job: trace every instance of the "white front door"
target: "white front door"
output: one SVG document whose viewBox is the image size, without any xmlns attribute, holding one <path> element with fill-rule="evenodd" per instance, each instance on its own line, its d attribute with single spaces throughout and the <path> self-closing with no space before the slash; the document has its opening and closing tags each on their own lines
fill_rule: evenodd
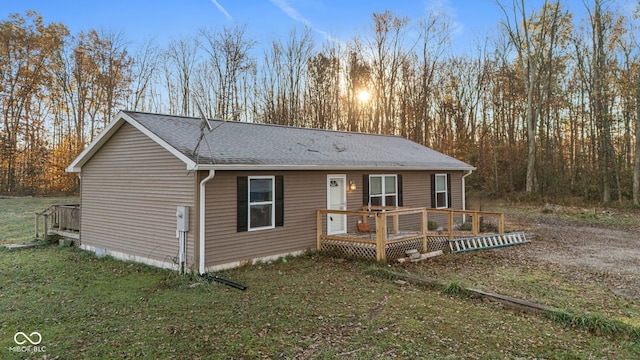
<svg viewBox="0 0 640 360">
<path fill-rule="evenodd" d="M 346 189 L 346 175 L 327 175 L 327 208 L 330 210 L 347 210 Z M 347 230 L 346 215 L 340 214 L 332 214 L 330 212 L 327 216 L 327 235 L 345 233 Z"/>
</svg>

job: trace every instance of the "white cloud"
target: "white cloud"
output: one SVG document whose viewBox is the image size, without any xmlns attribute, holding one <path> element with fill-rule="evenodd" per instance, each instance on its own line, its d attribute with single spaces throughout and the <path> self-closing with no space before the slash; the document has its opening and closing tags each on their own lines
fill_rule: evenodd
<svg viewBox="0 0 640 360">
<path fill-rule="evenodd" d="M 341 44 L 342 42 L 338 39 L 332 36 L 324 30 L 316 29 L 309 20 L 302 15 L 287 2 L 287 0 L 269 0 L 289 17 L 294 20 L 303 24 L 322 36 L 327 40 L 333 42 Z"/>
<path fill-rule="evenodd" d="M 427 11 L 435 15 L 442 15 L 451 21 L 451 29 L 453 34 L 459 34 L 463 33 L 464 29 L 464 24 L 458 21 L 457 16 L 457 9 L 452 5 L 450 0 L 427 0 L 426 3 Z"/>
<path fill-rule="evenodd" d="M 218 10 L 224 14 L 228 21 L 229 20 L 233 20 L 233 18 L 220 3 L 216 0 L 211 0 L 212 3 L 216 6 Z"/>
<path fill-rule="evenodd" d="M 304 17 L 296 10 L 292 7 L 289 4 L 286 0 L 269 0 L 284 12 L 288 16 L 292 19 L 296 21 L 300 22 L 307 26 L 312 27 L 311 22 Z"/>
</svg>

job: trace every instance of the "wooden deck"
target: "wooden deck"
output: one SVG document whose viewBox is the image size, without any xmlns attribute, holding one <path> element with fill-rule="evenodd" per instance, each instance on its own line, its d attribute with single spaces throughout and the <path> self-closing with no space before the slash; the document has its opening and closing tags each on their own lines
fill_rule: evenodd
<svg viewBox="0 0 640 360">
<path fill-rule="evenodd" d="M 379 261 L 404 257 L 407 250 L 416 249 L 423 252 L 442 249 L 445 244 L 448 249 L 448 241 L 455 238 L 479 234 L 481 229 L 480 222 L 481 217 L 493 217 L 496 223 L 495 227 L 498 232 L 504 232 L 504 216 L 500 213 L 454 210 L 448 210 L 421 208 L 387 208 L 377 207 L 370 210 L 366 208 L 361 211 L 330 210 L 324 209 L 317 211 L 317 249 L 325 251 L 336 251 L 347 255 L 375 259 Z M 329 214 L 343 215 L 359 223 L 367 223 L 371 221 L 370 230 L 365 232 L 357 231 L 354 225 L 349 225 L 346 233 L 336 234 L 327 234 L 326 227 L 326 219 Z M 471 220 L 466 232 L 457 231 L 453 220 L 458 217 L 465 223 L 467 215 Z M 445 226 L 430 230 L 429 215 L 433 218 L 437 217 Z M 403 228 L 400 223 L 410 223 L 412 229 Z M 409 216 L 413 221 L 405 221 Z M 438 244 L 436 249 L 432 244 Z"/>
<path fill-rule="evenodd" d="M 64 205 L 56 204 L 41 212 L 35 214 L 35 236 L 37 239 L 40 235 L 40 219 L 42 218 L 43 226 L 43 237 L 45 238 L 50 235 L 54 234 L 75 240 L 80 240 L 80 229 L 81 209 L 79 204 L 70 204 Z"/>
<path fill-rule="evenodd" d="M 329 235 L 323 235 L 321 236 L 323 240 L 349 241 L 356 242 L 376 244 L 376 232 L 361 233 L 363 232 L 351 232 L 349 233 Z M 397 233 L 389 233 L 386 238 L 387 242 L 391 243 L 405 240 L 407 238 L 413 238 L 422 236 L 419 232 L 415 231 L 406 231 L 402 230 Z"/>
</svg>

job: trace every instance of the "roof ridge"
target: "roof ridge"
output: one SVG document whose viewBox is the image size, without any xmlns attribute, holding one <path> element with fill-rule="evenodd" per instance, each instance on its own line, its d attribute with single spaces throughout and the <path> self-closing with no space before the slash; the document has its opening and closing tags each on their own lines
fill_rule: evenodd
<svg viewBox="0 0 640 360">
<path fill-rule="evenodd" d="M 278 127 L 292 129 L 297 129 L 311 131 L 318 131 L 345 134 L 349 134 L 373 136 L 392 137 L 396 137 L 409 140 L 400 135 L 372 133 L 343 130 L 341 130 L 297 126 L 284 125 L 282 124 L 260 123 L 252 122 L 232 121 L 219 119 L 208 119 L 206 120 L 222 123 L 230 123 L 252 125 L 257 126 Z M 149 112 L 123 110 L 122 113 L 133 114 L 153 115 L 158 116 L 180 118 L 201 121 L 201 118 L 192 116 L 177 115 L 173 115 Z"/>
</svg>

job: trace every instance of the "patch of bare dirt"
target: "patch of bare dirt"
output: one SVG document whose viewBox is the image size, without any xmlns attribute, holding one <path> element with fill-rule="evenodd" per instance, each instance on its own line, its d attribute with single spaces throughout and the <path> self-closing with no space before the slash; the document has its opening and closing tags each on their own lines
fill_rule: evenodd
<svg viewBox="0 0 640 360">
<path fill-rule="evenodd" d="M 512 267 L 519 270 L 540 269 L 561 273 L 562 281 L 569 281 L 586 289 L 595 284 L 600 289 L 607 289 L 613 296 L 636 301 L 640 299 L 640 214 L 636 213 L 615 214 L 608 211 L 596 215 L 584 210 L 555 206 L 550 209 L 542 208 L 537 210 L 532 208 L 516 209 L 505 214 L 506 226 L 507 231 L 522 231 L 534 235 L 531 243 L 432 258 L 422 263 L 406 263 L 401 266 L 411 272 L 414 267 L 428 277 L 437 278 L 448 278 L 450 274 L 457 274 L 462 277 L 469 276 L 482 288 L 484 276 L 490 278 L 493 270 L 497 268 Z M 600 218 L 602 222 L 595 225 L 588 223 L 590 217 Z"/>
<path fill-rule="evenodd" d="M 583 225 L 573 222 L 541 217 L 534 217 L 511 215 L 508 219 L 510 227 L 517 228 L 537 235 L 532 246 L 519 249 L 525 256 L 563 265 L 572 265 L 589 268 L 594 271 L 607 273 L 640 275 L 640 235 L 637 231 L 587 225 Z"/>
<path fill-rule="evenodd" d="M 522 246 L 513 247 L 500 252 L 502 256 L 525 262 L 544 262 L 551 263 L 564 268 L 571 268 L 577 282 L 586 281 L 602 281 L 608 283 L 615 295 L 635 299 L 640 299 L 640 232 L 638 228 L 632 229 L 623 229 L 611 227 L 587 225 L 576 222 L 544 216 L 520 215 L 510 214 L 507 218 L 508 228 L 522 230 L 536 235 L 532 243 Z"/>
</svg>

